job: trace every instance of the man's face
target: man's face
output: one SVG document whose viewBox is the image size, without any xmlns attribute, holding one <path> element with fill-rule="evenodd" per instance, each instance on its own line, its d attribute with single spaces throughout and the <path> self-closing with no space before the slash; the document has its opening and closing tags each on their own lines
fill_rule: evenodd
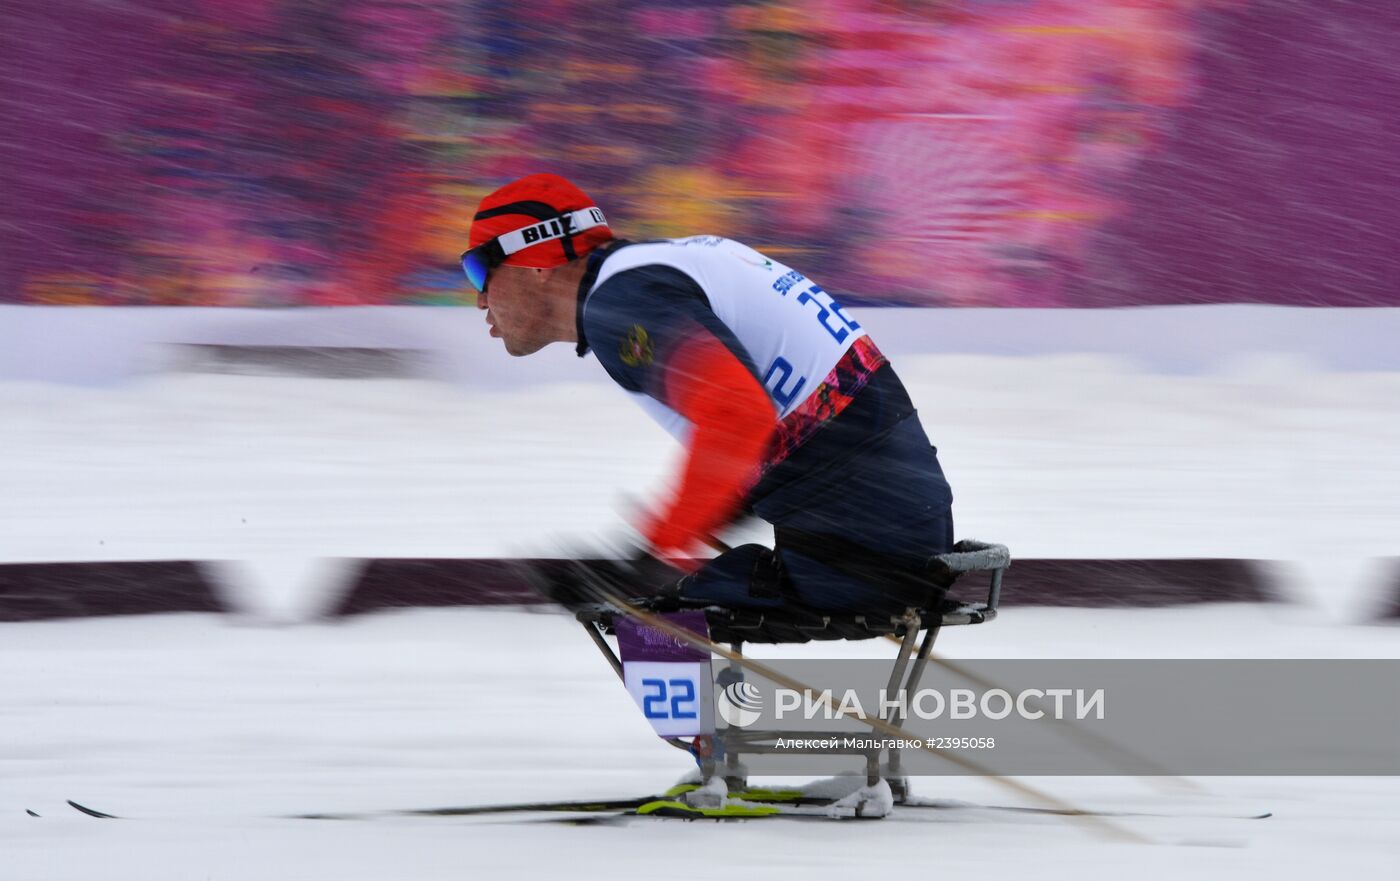
<svg viewBox="0 0 1400 881">
<path fill-rule="evenodd" d="M 488 278 L 487 287 L 488 293 L 478 294 L 478 307 L 485 310 L 491 336 L 501 338 L 508 353 L 513 356 L 525 356 L 533 353 L 556 340 L 551 331 L 540 271 L 535 269 L 501 265 L 492 270 Z"/>
</svg>

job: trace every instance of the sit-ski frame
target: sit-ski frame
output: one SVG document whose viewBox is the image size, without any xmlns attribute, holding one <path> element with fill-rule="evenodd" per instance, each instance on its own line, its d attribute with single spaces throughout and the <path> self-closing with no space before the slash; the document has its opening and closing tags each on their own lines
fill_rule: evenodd
<svg viewBox="0 0 1400 881">
<path fill-rule="evenodd" d="M 964 540 L 957 543 L 955 551 L 932 558 L 957 575 L 980 571 L 991 573 L 985 602 L 943 601 L 939 614 L 911 606 L 900 615 L 884 618 L 846 613 L 821 614 L 817 627 L 832 629 L 826 638 L 864 638 L 884 635 L 898 640 L 900 647 L 888 681 L 887 694 L 915 692 L 921 682 L 934 643 L 942 627 L 984 623 L 996 617 L 1004 571 L 1010 564 L 1009 550 L 1003 545 Z M 705 782 L 720 772 L 731 789 L 746 785 L 739 755 L 778 752 L 777 739 L 801 739 L 804 734 L 778 731 L 746 731 L 729 726 L 714 736 L 722 743 L 724 762 L 721 770 L 713 756 L 696 754 Z M 872 750 L 853 747 L 783 747 L 780 751 L 789 754 L 796 752 L 824 755 L 863 755 L 868 785 L 876 785 L 883 776 L 888 781 L 897 800 L 902 800 L 908 789 L 900 771 L 900 750 L 894 746 Z M 627 613 L 621 609 L 594 607 L 579 611 L 577 617 L 619 677 L 623 678 L 623 663 L 606 638 L 613 615 Z M 901 729 L 907 717 L 895 708 L 879 718 Z M 809 637 L 822 638 L 810 619 L 804 619 L 801 628 Z M 764 618 L 782 619 L 782 610 L 765 610 L 759 617 L 759 626 Z M 727 638 L 735 655 L 742 654 L 743 639 Z M 729 669 L 737 675 L 743 670 L 740 660 L 729 659 Z M 677 739 L 666 739 L 674 746 L 692 752 L 691 746 Z M 708 607 L 722 614 L 723 608 Z"/>
</svg>

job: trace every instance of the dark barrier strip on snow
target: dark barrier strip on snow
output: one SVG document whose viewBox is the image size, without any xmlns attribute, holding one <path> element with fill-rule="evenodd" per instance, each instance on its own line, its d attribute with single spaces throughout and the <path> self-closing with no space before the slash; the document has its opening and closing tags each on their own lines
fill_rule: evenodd
<svg viewBox="0 0 1400 881">
<path fill-rule="evenodd" d="M 1015 559 L 1006 575 L 1001 607 L 1032 606 L 1099 607 L 1152 607 L 1214 602 L 1268 602 L 1276 599 L 1263 566 L 1252 560 L 1218 559 L 1065 560 Z M 521 578 L 519 561 L 492 559 L 381 559 L 370 562 L 359 581 L 332 614 L 348 615 L 386 608 L 462 605 L 533 604 L 543 602 Z M 548 566 L 556 561 L 529 561 Z"/>
<path fill-rule="evenodd" d="M 1264 569 L 1257 561 L 1222 559 L 1066 560 L 1016 559 L 1007 573 L 1002 598 L 1003 610 L 1023 606 L 1101 607 L 1151 607 L 1213 602 L 1264 602 L 1276 599 Z M 89 616 L 225 610 L 215 591 L 196 563 L 183 561 L 0 564 L 0 622 Z M 349 615 L 391 608 L 534 604 L 543 602 L 522 579 L 519 559 L 377 559 L 369 561 L 331 615 Z M 1396 606 L 1391 614 L 1400 618 L 1400 580 L 1396 578 Z M 558 561 L 530 561 L 544 566 L 559 565 Z"/>
<path fill-rule="evenodd" d="M 544 603 L 544 599 L 527 585 L 521 575 L 522 564 L 550 566 L 559 565 L 558 561 L 499 559 L 375 559 L 366 564 L 359 580 L 330 615 L 350 615 L 387 608 L 452 606 L 457 605 L 503 605 Z"/>
<path fill-rule="evenodd" d="M 0 621 L 25 621 L 59 618 L 180 612 L 220 612 L 225 610 L 196 563 L 188 561 L 142 561 L 135 562 L 28 563 L 0 565 Z"/>
<path fill-rule="evenodd" d="M 1221 602 L 1269 602 L 1279 598 L 1261 561 L 1218 558 L 1188 559 L 1035 559 L 1014 561 L 1004 580 L 1002 607 L 1024 605 L 1082 607 L 1152 607 Z"/>
</svg>

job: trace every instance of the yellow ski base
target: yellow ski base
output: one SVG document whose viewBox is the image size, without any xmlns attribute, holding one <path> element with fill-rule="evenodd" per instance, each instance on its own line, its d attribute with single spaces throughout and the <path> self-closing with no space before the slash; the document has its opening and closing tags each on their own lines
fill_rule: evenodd
<svg viewBox="0 0 1400 881">
<path fill-rule="evenodd" d="M 691 819 L 706 818 L 722 819 L 764 817 L 773 816 L 783 812 L 775 806 L 738 803 L 728 803 L 723 806 L 715 808 L 693 806 L 677 800 L 662 799 L 639 806 L 636 810 L 637 814 Z"/>
</svg>

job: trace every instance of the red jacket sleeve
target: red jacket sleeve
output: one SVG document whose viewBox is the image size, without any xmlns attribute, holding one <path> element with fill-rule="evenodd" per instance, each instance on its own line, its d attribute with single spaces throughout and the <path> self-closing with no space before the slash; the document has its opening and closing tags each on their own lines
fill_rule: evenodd
<svg viewBox="0 0 1400 881">
<path fill-rule="evenodd" d="M 665 402 L 692 423 L 693 431 L 678 488 L 673 498 L 644 532 L 653 547 L 664 555 L 675 556 L 691 553 L 701 541 L 728 523 L 757 475 L 777 424 L 775 410 L 766 392 L 750 371 L 721 341 L 706 332 L 687 342 L 667 364 L 664 385 Z"/>
</svg>

